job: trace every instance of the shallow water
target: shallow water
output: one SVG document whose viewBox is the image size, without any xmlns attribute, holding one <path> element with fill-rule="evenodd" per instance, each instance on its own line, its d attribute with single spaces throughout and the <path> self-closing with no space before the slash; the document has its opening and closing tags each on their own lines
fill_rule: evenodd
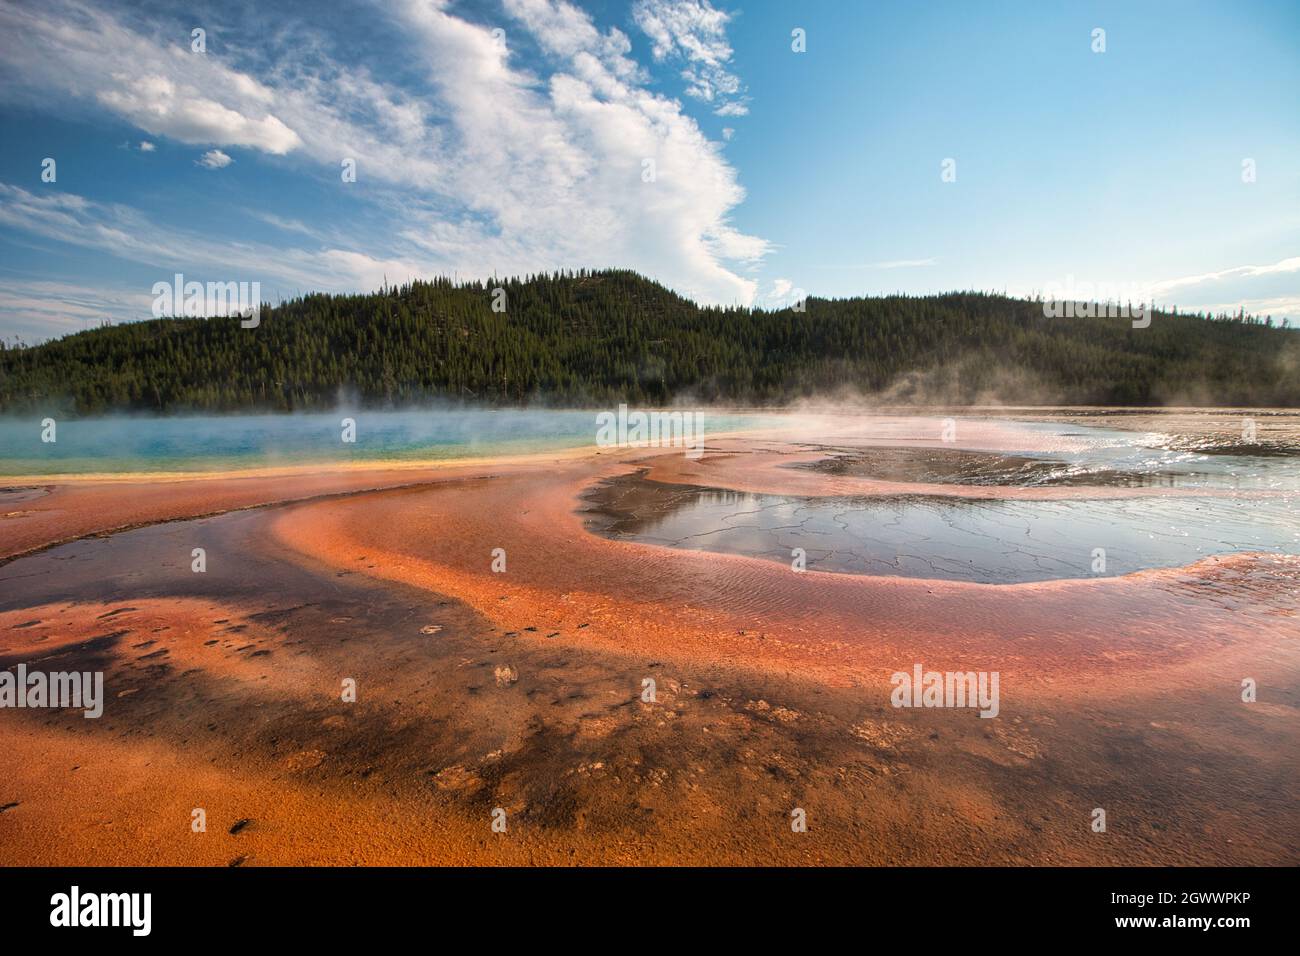
<svg viewBox="0 0 1300 956">
<path fill-rule="evenodd" d="M 1281 442 L 1245 442 L 1234 436 L 1193 437 L 1156 431 L 1146 432 L 1097 427 L 1063 427 L 1056 425 L 1039 425 L 1035 427 L 1077 440 L 1081 444 L 1076 450 L 1043 455 L 1024 453 L 1044 463 L 1040 480 L 1024 484 L 1099 485 L 1138 487 L 1154 486 L 1188 488 L 1300 491 L 1300 447 Z"/>
<path fill-rule="evenodd" d="M 1212 450 L 1192 450 L 1178 435 L 1056 423 L 1023 424 L 1056 452 L 1017 448 L 996 452 L 952 448 L 805 444 L 826 453 L 821 460 L 791 467 L 890 482 L 1012 487 L 1202 488 L 1207 494 L 1060 500 L 964 498 L 922 493 L 879 497 L 835 498 L 784 496 L 655 483 L 635 474 L 606 482 L 589 496 L 588 526 L 600 534 L 678 548 L 734 553 L 792 563 L 794 549 L 804 549 L 808 569 L 990 583 L 1011 583 L 1127 574 L 1146 569 L 1184 566 L 1210 556 L 1247 552 L 1300 555 L 1300 455 L 1223 441 L 1201 442 Z"/>
<path fill-rule="evenodd" d="M 588 528 L 606 536 L 678 548 L 740 554 L 791 564 L 796 548 L 803 549 L 810 570 L 1004 584 L 1070 578 L 1122 575 L 1146 569 L 1183 566 L 1206 557 L 1248 551 L 1300 554 L 1300 522 L 1292 496 L 1266 501 L 1225 497 L 1159 497 L 1058 501 L 1035 501 L 914 495 L 867 498 L 801 498 L 656 483 L 635 475 L 608 481 L 589 496 Z"/>
<path fill-rule="evenodd" d="M 1164 433 L 1021 422 L 1020 428 L 1055 439 L 1069 439 L 1070 448 L 1049 453 L 1028 449 L 1009 449 L 1001 452 L 973 451 L 958 447 L 810 446 L 826 452 L 827 458 L 803 467 L 830 474 L 896 482 L 1026 487 L 1070 486 L 1149 487 L 1300 491 L 1300 450 L 1277 444 L 1262 445 L 1188 439 Z"/>
</svg>

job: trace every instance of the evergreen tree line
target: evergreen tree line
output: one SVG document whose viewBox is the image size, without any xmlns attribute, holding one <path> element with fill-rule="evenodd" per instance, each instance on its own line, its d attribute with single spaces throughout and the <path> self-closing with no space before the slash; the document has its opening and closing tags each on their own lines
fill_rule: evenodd
<svg viewBox="0 0 1300 956">
<path fill-rule="evenodd" d="M 345 400 L 371 407 L 400 406 L 447 398 L 493 404 L 609 405 L 618 402 L 662 405 L 682 396 L 694 401 L 776 405 L 807 398 L 879 395 L 915 400 L 1146 404 L 1183 401 L 1239 405 L 1300 406 L 1300 333 L 1254 317 L 1153 313 L 1149 327 L 1133 328 L 1131 318 L 1047 318 L 1041 302 L 975 292 L 807 300 L 802 310 L 701 307 L 630 271 L 580 271 L 488 282 L 417 281 L 369 294 L 309 295 L 262 309 L 257 328 L 241 328 L 239 317 L 154 319 L 98 328 L 36 345 L 0 344 L 0 413 L 204 412 L 322 410 Z M 504 289 L 504 312 L 492 309 L 496 288 Z"/>
</svg>

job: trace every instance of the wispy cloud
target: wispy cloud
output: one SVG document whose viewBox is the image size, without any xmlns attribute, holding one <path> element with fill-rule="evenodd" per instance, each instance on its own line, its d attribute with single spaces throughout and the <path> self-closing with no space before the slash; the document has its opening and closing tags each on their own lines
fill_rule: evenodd
<svg viewBox="0 0 1300 956">
<path fill-rule="evenodd" d="M 152 297 L 145 291 L 112 288 L 99 284 L 91 287 L 65 282 L 0 277 L 0 313 L 6 316 L 6 332 L 19 337 L 29 344 L 48 338 L 79 331 L 105 323 L 114 324 L 146 318 L 150 315 Z"/>
<path fill-rule="evenodd" d="M 16 228 L 77 247 L 99 251 L 124 260 L 160 269 L 157 279 L 170 279 L 172 271 L 180 271 L 202 281 L 260 281 L 266 294 L 277 291 L 286 296 L 308 291 L 339 291 L 377 288 L 386 277 L 405 279 L 428 273 L 428 263 L 396 258 L 379 258 L 345 248 L 295 249 L 248 242 L 226 243 L 197 232 L 169 227 L 126 205 L 101 203 L 70 193 L 36 194 L 13 184 L 0 183 L 0 226 Z"/>
<path fill-rule="evenodd" d="M 298 219 L 283 217 L 264 210 L 252 209 L 244 209 L 246 213 L 255 219 L 288 233 L 295 233 L 306 236 L 323 244 L 333 241 L 326 238 L 325 234 L 322 230 L 314 228 Z"/>
<path fill-rule="evenodd" d="M 715 8 L 706 0 L 637 0 L 633 8 L 633 19 L 651 41 L 653 57 L 658 60 L 683 63 L 681 75 L 685 81 L 687 94 L 715 105 L 715 112 L 722 116 L 744 115 L 748 112 L 741 80 L 728 68 L 734 54 L 726 35 L 726 27 L 732 16 Z"/>
<path fill-rule="evenodd" d="M 260 36 L 257 49 L 218 46 L 193 54 L 185 37 L 82 0 L 55 0 L 40 5 L 0 5 L 0 70 L 17 81 L 0 85 L 0 98 L 48 105 L 52 94 L 107 109 L 152 137 L 208 147 L 201 164 L 216 169 L 230 161 L 268 162 L 336 181 L 341 159 L 354 159 L 363 188 L 351 194 L 394 228 L 356 237 L 356 247 L 312 252 L 268 245 L 258 249 L 259 267 L 311 283 L 324 261 L 359 282 L 375 263 L 480 276 L 582 266 L 632 266 L 703 302 L 749 303 L 757 286 L 740 272 L 770 251 L 766 240 L 735 230 L 730 215 L 746 196 L 722 151 L 672 97 L 655 91 L 621 30 L 599 30 L 589 15 L 567 0 L 504 0 L 506 42 L 487 26 L 457 16 L 448 0 L 406 0 L 377 7 L 413 68 L 402 72 L 402 85 L 378 79 L 364 63 L 342 58 L 328 24 L 293 23 Z M 140 209 L 105 217 L 103 207 L 64 208 L 8 192 L 5 224 L 138 261 L 143 247 L 168 253 L 142 229 Z M 707 77 L 716 102 L 739 89 L 723 76 L 731 53 L 719 31 L 727 16 L 698 3 L 695 28 L 661 8 L 649 22 L 669 24 L 673 46 Z M 239 248 L 222 253 L 220 240 L 191 238 L 180 246 L 210 262 L 245 262 Z M 517 30 L 531 38 L 549 60 L 539 77 L 536 56 L 525 68 L 510 40 Z M 68 222 L 89 215 L 88 235 Z"/>
<path fill-rule="evenodd" d="M 815 267 L 820 269 L 844 271 L 879 270 L 889 270 L 919 268 L 931 266 L 938 264 L 938 258 L 923 258 L 887 260 L 863 263 L 834 265 L 824 264 Z"/>
<path fill-rule="evenodd" d="M 927 258 L 923 259 L 910 259 L 890 260 L 871 263 L 866 266 L 866 268 L 887 270 L 913 268 L 923 267 L 935 265 L 938 261 L 934 258 Z"/>
</svg>

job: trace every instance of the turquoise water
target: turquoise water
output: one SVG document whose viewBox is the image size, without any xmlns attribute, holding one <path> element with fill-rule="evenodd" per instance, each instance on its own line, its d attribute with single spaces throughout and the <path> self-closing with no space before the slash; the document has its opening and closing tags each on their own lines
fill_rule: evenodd
<svg viewBox="0 0 1300 956">
<path fill-rule="evenodd" d="M 359 411 L 314 414 L 187 417 L 121 417 L 57 421 L 54 443 L 43 442 L 40 418 L 0 420 L 0 474 L 21 475 L 148 471 L 193 471 L 374 460 L 419 460 L 556 450 L 596 444 L 596 410 L 477 410 Z M 703 413 L 705 435 L 764 425 L 761 416 Z M 342 441 L 343 418 L 356 420 L 356 442 Z"/>
</svg>

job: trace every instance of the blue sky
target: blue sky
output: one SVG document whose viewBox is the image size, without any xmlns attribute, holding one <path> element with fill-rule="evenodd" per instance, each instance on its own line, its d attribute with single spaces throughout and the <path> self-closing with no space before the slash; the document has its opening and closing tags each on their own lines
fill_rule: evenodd
<svg viewBox="0 0 1300 956">
<path fill-rule="evenodd" d="M 441 274 L 475 277 L 575 267 L 633 267 L 702 302 L 781 305 L 799 297 L 980 288 L 1028 294 L 1074 288 L 1194 309 L 1237 309 L 1300 318 L 1300 5 L 1280 0 L 1229 3 L 711 2 L 704 0 L 393 0 L 334 5 L 277 2 L 213 4 L 22 1 L 0 5 L 0 336 L 35 341 L 98 323 L 148 317 L 154 284 L 179 272 L 196 281 L 258 281 L 269 301 L 307 291 L 368 290 L 388 281 Z M 356 182 L 343 182 L 342 160 L 356 160 Z M 44 159 L 55 159 L 55 182 L 41 180 Z M 192 29 L 204 29 L 204 52 L 192 50 Z M 806 51 L 792 50 L 793 29 L 805 33 Z"/>
</svg>

